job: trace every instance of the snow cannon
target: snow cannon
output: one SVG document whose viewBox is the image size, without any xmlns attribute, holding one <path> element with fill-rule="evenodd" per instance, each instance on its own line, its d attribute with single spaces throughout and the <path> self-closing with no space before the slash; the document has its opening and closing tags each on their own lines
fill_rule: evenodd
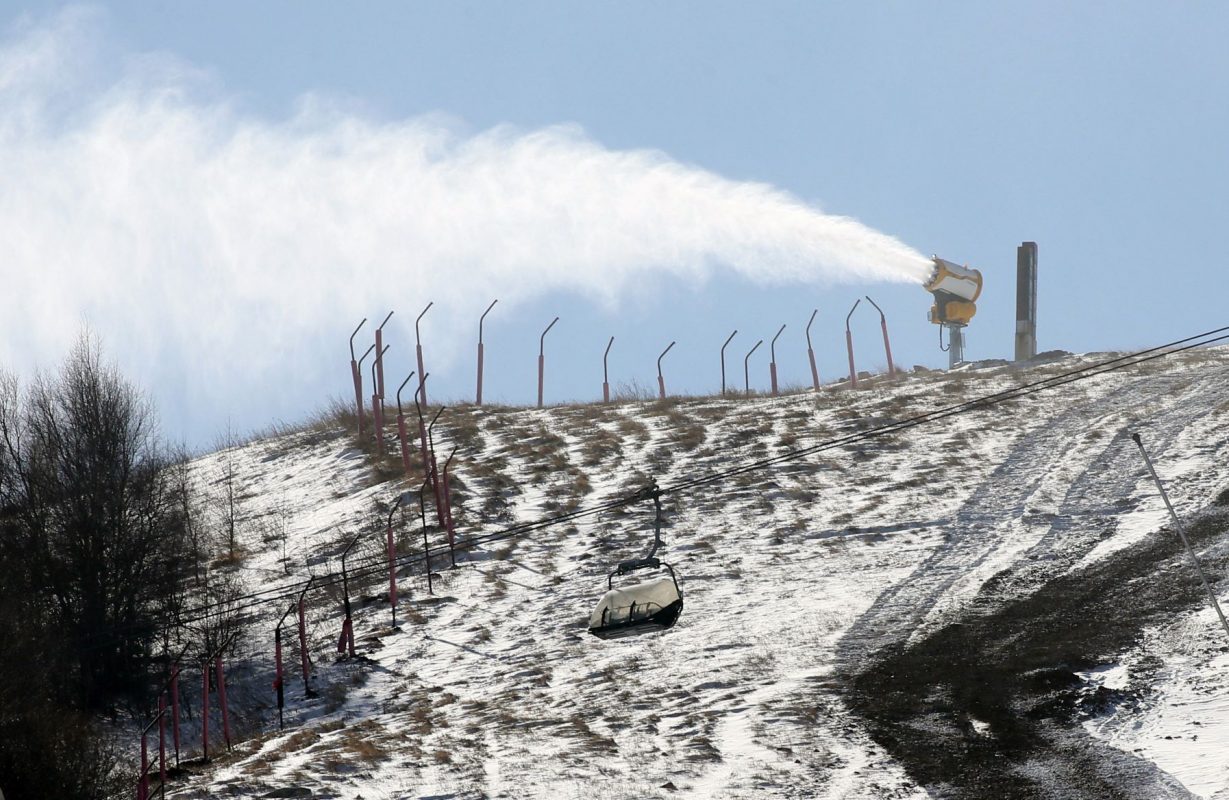
<svg viewBox="0 0 1229 800">
<path fill-rule="evenodd" d="M 923 288 L 932 293 L 935 301 L 929 312 L 929 321 L 940 326 L 940 348 L 949 352 L 949 367 L 953 368 L 964 363 L 963 346 L 963 328 L 968 325 L 976 312 L 976 302 L 982 291 L 983 279 L 980 271 L 933 256 L 933 269 Z M 948 346 L 943 345 L 943 329 L 948 331 Z"/>
</svg>

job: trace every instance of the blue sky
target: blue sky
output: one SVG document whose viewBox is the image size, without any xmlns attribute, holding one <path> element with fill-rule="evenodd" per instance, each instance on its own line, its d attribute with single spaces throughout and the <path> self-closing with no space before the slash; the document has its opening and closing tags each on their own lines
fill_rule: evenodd
<svg viewBox="0 0 1229 800">
<path fill-rule="evenodd" d="M 122 3 L 103 5 L 87 27 L 105 68 L 162 53 L 193 74 L 193 91 L 223 99 L 236 115 L 279 122 L 294 116 L 308 94 L 365 121 L 384 124 L 436 114 L 463 137 L 508 124 L 523 132 L 569 123 L 609 151 L 654 150 L 727 179 L 769 184 L 833 214 L 848 215 L 913 247 L 982 269 L 987 286 L 967 339 L 971 358 L 1011 357 L 1016 246 L 1024 239 L 1040 244 L 1039 347 L 1081 351 L 1144 346 L 1227 323 L 1222 224 L 1229 216 L 1229 51 L 1222 45 L 1229 11 L 1220 4 L 1088 3 L 709 3 L 237 3 Z M 612 304 L 561 289 L 542 292 L 488 316 L 486 398 L 524 403 L 533 400 L 538 333 L 555 314 L 563 318 L 548 338 L 548 400 L 591 399 L 601 392 L 601 351 L 612 334 L 611 380 L 654 384 L 656 353 L 677 339 L 665 363 L 670 388 L 703 393 L 717 386 L 717 350 L 732 328 L 741 331 L 729 351 L 738 361 L 757 337 L 767 340 L 753 360 L 753 384 L 767 385 L 767 341 L 782 323 L 789 325 L 777 348 L 784 382 L 808 382 L 802 329 L 813 307 L 821 310 L 812 332 L 826 379 L 844 375 L 843 318 L 855 299 L 868 293 L 887 311 L 898 363 L 938 366 L 946 362 L 926 314 L 930 297 L 916 285 L 873 282 L 771 285 L 719 268 L 702 284 L 678 274 L 644 278 Z M 357 319 L 339 308 L 336 319 L 321 319 L 319 365 L 206 404 L 193 404 L 198 377 L 166 352 L 147 359 L 126 353 L 122 335 L 110 344 L 121 364 L 156 393 L 168 435 L 204 445 L 229 418 L 239 430 L 297 418 L 348 389 L 345 340 Z M 432 368 L 433 398 L 472 397 L 476 313 L 447 355 Z M 413 279 L 387 267 L 387 301 L 362 313 L 409 321 L 432 299 L 431 317 L 463 312 L 416 292 Z M 859 367 L 883 366 L 877 318 L 864 302 L 854 318 Z M 63 5 L 33 3 L 7 14 L 10 39 L 55 17 Z M 408 372 L 412 345 L 402 328 L 393 339 L 389 372 Z M 92 317 L 88 308 L 65 308 L 62 328 Z M 19 372 L 34 369 L 34 360 L 9 354 Z"/>
</svg>

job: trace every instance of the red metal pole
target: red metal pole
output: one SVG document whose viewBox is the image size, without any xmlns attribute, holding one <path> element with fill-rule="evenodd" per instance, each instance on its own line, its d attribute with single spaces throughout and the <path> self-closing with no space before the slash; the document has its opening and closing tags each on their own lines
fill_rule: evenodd
<svg viewBox="0 0 1229 800">
<path fill-rule="evenodd" d="M 820 389 L 820 382 L 813 349 L 809 333 L 811 325 L 817 313 L 818 309 L 814 309 L 806 328 L 806 336 L 808 347 L 808 356 L 813 382 L 813 389 L 818 392 Z"/>
<path fill-rule="evenodd" d="M 727 339 L 721 349 L 721 392 L 723 396 L 726 394 L 726 373 L 725 368 L 724 355 L 726 348 L 738 332 L 736 328 Z"/>
<path fill-rule="evenodd" d="M 894 365 L 890 346 L 890 342 L 886 322 L 886 317 L 884 313 L 872 299 L 866 296 L 866 299 L 874 306 L 881 316 L 881 326 L 888 366 L 888 371 L 889 377 L 894 377 L 895 373 Z"/>
<path fill-rule="evenodd" d="M 357 426 L 357 433 L 361 438 L 362 430 L 362 422 L 363 406 L 361 378 L 357 361 L 353 360 L 351 362 L 352 378 L 354 386 L 356 404 Z"/>
<path fill-rule="evenodd" d="M 208 659 L 202 663 L 202 701 L 201 705 L 202 723 L 202 759 L 208 762 L 208 745 L 209 713 L 208 699 L 209 679 L 209 668 Z"/>
<path fill-rule="evenodd" d="M 558 321 L 560 317 L 555 317 L 542 333 L 540 339 L 540 352 L 538 362 L 538 392 L 537 407 L 542 409 L 544 396 L 544 338 L 546 334 Z"/>
<path fill-rule="evenodd" d="M 418 396 L 425 384 L 425 377 L 420 382 L 420 387 L 419 391 L 415 393 L 415 403 L 418 419 L 418 423 L 421 455 L 423 463 L 424 475 L 427 480 L 432 480 L 429 455 L 428 451 L 426 423 L 422 411 L 422 405 L 419 403 Z"/>
<path fill-rule="evenodd" d="M 477 375 L 476 396 L 475 405 L 482 406 L 482 389 L 484 358 L 484 346 L 482 341 L 480 340 L 477 347 Z"/>
<path fill-rule="evenodd" d="M 172 733 L 175 752 L 176 767 L 179 763 L 180 741 L 180 732 L 179 723 L 180 717 L 178 680 L 180 668 L 177 663 L 173 669 L 170 683 L 170 687 L 172 702 Z"/>
<path fill-rule="evenodd" d="M 224 738 L 228 751 L 231 746 L 231 741 L 229 725 L 228 708 L 226 696 L 224 672 L 223 659 L 220 653 L 216 657 L 215 665 L 217 680 L 217 686 L 222 719 Z"/>
<path fill-rule="evenodd" d="M 387 530 L 387 554 L 389 566 L 389 599 L 392 616 L 392 627 L 396 627 L 397 586 L 396 577 L 396 562 L 394 536 L 391 524 L 391 513 Z"/>
<path fill-rule="evenodd" d="M 284 729 L 284 719 L 283 712 L 285 701 L 282 644 L 282 629 L 286 618 L 292 612 L 296 610 L 296 604 L 292 603 L 284 611 L 275 628 L 275 678 L 273 684 L 276 694 L 279 716 L 279 729 Z"/>
<path fill-rule="evenodd" d="M 477 359 L 477 375 L 476 398 L 475 405 L 482 406 L 483 371 L 484 363 L 483 324 L 485 317 L 493 308 L 499 299 L 495 299 L 480 317 Z"/>
<path fill-rule="evenodd" d="M 160 770 L 160 785 L 162 789 L 162 793 L 165 797 L 165 788 L 167 776 L 166 764 L 165 737 L 166 697 L 165 692 L 160 696 L 159 703 L 159 734 L 160 744 L 159 748 Z"/>
<path fill-rule="evenodd" d="M 422 527 L 424 552 L 423 557 L 428 583 L 428 593 L 433 595 L 433 587 L 430 558 L 430 553 L 425 514 L 425 502 L 424 498 L 426 489 L 429 481 L 424 481 L 419 490 L 420 516 Z"/>
<path fill-rule="evenodd" d="M 357 375 L 356 392 L 356 396 L 358 400 L 358 430 L 360 441 L 362 437 L 363 427 L 363 418 L 364 414 L 362 398 L 362 383 L 361 366 L 366 357 L 374 348 L 374 343 L 358 361 L 356 365 Z"/>
<path fill-rule="evenodd" d="M 146 734 L 142 731 L 141 738 L 141 772 L 137 794 L 138 800 L 147 800 L 149 788 L 148 783 L 148 764 Z"/>
<path fill-rule="evenodd" d="M 424 367 L 423 352 L 421 341 L 419 326 L 419 322 L 433 304 L 432 300 L 417 318 L 415 322 L 416 344 L 416 352 L 418 371 L 420 376 L 419 390 L 422 396 L 422 405 L 428 405 L 425 383 L 427 374 Z"/>
<path fill-rule="evenodd" d="M 354 338 L 367 320 L 365 317 L 356 328 L 350 338 L 351 369 L 352 381 L 354 385 L 356 404 L 356 411 L 358 418 L 358 434 L 361 438 L 361 422 L 363 410 L 363 406 L 361 380 L 358 363 L 355 357 L 354 348 Z"/>
<path fill-rule="evenodd" d="M 352 620 L 352 608 L 348 588 L 348 581 L 346 563 L 346 557 L 362 534 L 354 536 L 341 554 L 343 585 L 343 605 L 345 616 L 343 623 L 342 634 L 338 644 L 338 653 L 344 653 L 348 650 L 349 655 L 352 659 L 356 655 L 354 644 Z"/>
<path fill-rule="evenodd" d="M 611 336 L 603 357 L 603 403 L 610 403 L 610 396 L 608 378 L 607 361 L 608 355 L 615 337 Z"/>
<path fill-rule="evenodd" d="M 446 461 L 442 476 L 442 486 L 444 502 L 444 518 L 447 531 L 450 552 L 451 567 L 456 568 L 455 551 L 455 534 L 451 510 L 451 502 L 448 477 L 449 469 L 456 451 L 455 446 Z"/>
<path fill-rule="evenodd" d="M 661 362 L 664 357 L 676 343 L 673 340 L 659 356 L 657 360 L 659 391 L 659 398 L 664 400 L 666 397 L 664 378 L 662 371 Z"/>
<path fill-rule="evenodd" d="M 410 469 L 408 448 L 407 433 L 404 414 L 399 411 L 397 419 L 398 433 L 402 461 L 404 470 L 408 476 Z"/>
<path fill-rule="evenodd" d="M 776 364 L 775 359 L 775 343 L 786 327 L 784 323 L 772 340 L 770 344 L 771 359 L 770 360 L 770 375 L 772 396 L 779 396 Z"/>
<path fill-rule="evenodd" d="M 315 576 L 309 579 L 308 584 L 300 594 L 298 601 L 298 626 L 302 671 L 305 691 L 305 695 L 311 696 L 309 680 L 310 676 L 310 661 L 307 644 L 305 620 L 305 596 Z"/>
<path fill-rule="evenodd" d="M 279 728 L 284 728 L 284 720 L 282 714 L 284 703 L 282 653 L 280 622 L 278 627 L 275 631 L 275 676 L 273 684 L 277 697 L 279 716 Z"/>
<path fill-rule="evenodd" d="M 375 426 L 375 439 L 378 454 L 383 452 L 383 395 L 375 390 L 377 382 L 377 366 L 382 355 L 388 348 L 387 344 L 377 355 L 377 360 L 372 364 L 373 392 L 372 406 Z"/>
<path fill-rule="evenodd" d="M 856 388 L 857 384 L 857 377 L 850 325 L 850 317 L 860 302 L 860 298 L 854 305 L 847 316 L 846 323 L 846 338 L 849 366 L 850 373 L 849 378 L 851 388 Z"/>
<path fill-rule="evenodd" d="M 387 348 L 384 348 L 382 344 L 382 329 L 391 317 L 395 313 L 391 310 L 377 329 L 375 333 L 377 358 L 376 363 L 376 393 L 378 394 L 382 411 L 385 396 L 384 385 L 384 377 L 382 360 L 383 354 Z"/>
<path fill-rule="evenodd" d="M 378 449 L 382 442 L 383 431 L 382 430 L 382 421 L 379 409 L 379 394 L 372 394 L 372 409 L 375 428 L 374 435 L 374 440 Z"/>
<path fill-rule="evenodd" d="M 762 338 L 752 347 L 745 357 L 744 362 L 745 394 L 749 394 L 749 359 L 758 347 L 762 345 Z"/>
<path fill-rule="evenodd" d="M 444 504 L 442 496 L 442 489 L 437 460 L 434 452 L 433 429 L 439 417 L 446 407 L 440 407 L 428 427 L 427 431 L 431 465 L 431 479 L 433 487 L 433 495 L 435 499 L 438 525 L 443 530 L 446 526 L 444 511 Z"/>
</svg>

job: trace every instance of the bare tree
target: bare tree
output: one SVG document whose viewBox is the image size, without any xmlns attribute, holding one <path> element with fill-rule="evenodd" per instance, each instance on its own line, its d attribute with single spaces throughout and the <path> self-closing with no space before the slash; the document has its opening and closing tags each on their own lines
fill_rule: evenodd
<svg viewBox="0 0 1229 800">
<path fill-rule="evenodd" d="M 217 483 L 215 508 L 218 515 L 223 537 L 227 546 L 227 560 L 232 564 L 237 563 L 238 553 L 237 539 L 243 514 L 237 459 L 238 441 L 229 424 L 219 444 L 221 464 L 221 475 Z"/>
<path fill-rule="evenodd" d="M 84 334 L 54 377 L 39 376 L 25 394 L 6 380 L 0 402 L 0 445 L 3 449 L 0 507 L 5 509 L 5 535 L 0 540 L 0 556 L 23 566 L 17 579 L 44 607 L 57 626 L 72 638 L 79 701 L 87 706 L 100 703 L 118 691 L 135 688 L 159 630 L 157 621 L 173 601 L 184 567 L 183 529 L 175 487 L 168 478 L 169 459 L 159 442 L 151 404 L 110 365 L 103 362 L 96 341 Z"/>
</svg>

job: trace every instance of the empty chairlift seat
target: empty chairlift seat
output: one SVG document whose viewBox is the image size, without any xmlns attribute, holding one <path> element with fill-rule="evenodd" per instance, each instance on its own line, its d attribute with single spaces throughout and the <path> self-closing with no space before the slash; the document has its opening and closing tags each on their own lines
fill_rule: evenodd
<svg viewBox="0 0 1229 800">
<path fill-rule="evenodd" d="M 603 639 L 613 639 L 666 630 L 675 624 L 683 608 L 683 599 L 672 569 L 667 565 L 661 564 L 670 574 L 626 587 L 614 588 L 612 584 L 609 590 L 600 600 L 589 621 L 589 633 Z M 618 573 L 610 576 L 611 583 Z"/>
<path fill-rule="evenodd" d="M 683 608 L 682 595 L 673 568 L 656 557 L 661 541 L 662 514 L 661 493 L 654 480 L 648 487 L 629 498 L 628 502 L 649 499 L 653 500 L 655 511 L 653 545 L 645 557 L 622 562 L 608 577 L 608 590 L 601 598 L 589 621 L 588 631 L 596 637 L 606 640 L 662 631 L 671 628 L 676 622 Z M 614 580 L 640 570 L 657 570 L 664 569 L 668 574 L 619 588 L 614 588 Z"/>
</svg>

